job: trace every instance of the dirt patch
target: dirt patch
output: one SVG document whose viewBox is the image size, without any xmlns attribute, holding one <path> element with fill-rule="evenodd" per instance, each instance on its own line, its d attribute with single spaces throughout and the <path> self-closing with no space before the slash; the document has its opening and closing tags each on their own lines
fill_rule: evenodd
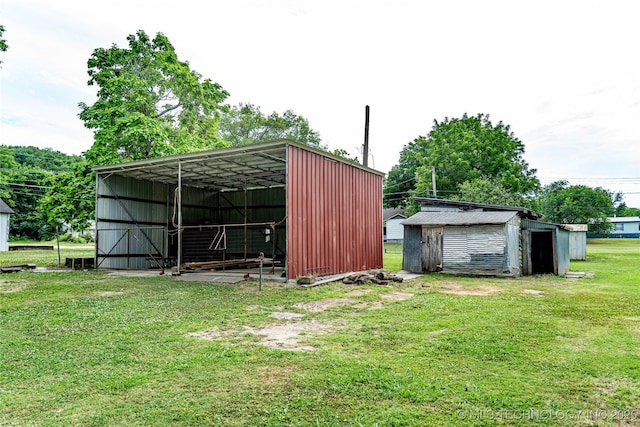
<svg viewBox="0 0 640 427">
<path fill-rule="evenodd" d="M 231 338 L 236 339 L 246 338 L 246 334 L 251 334 L 259 337 L 259 343 L 265 347 L 295 351 L 310 351 L 316 348 L 305 343 L 305 338 L 335 331 L 341 327 L 333 323 L 328 323 L 313 319 L 307 320 L 301 320 L 308 314 L 289 311 L 284 311 L 282 307 L 250 306 L 246 309 L 250 311 L 263 310 L 277 310 L 270 313 L 270 317 L 285 322 L 256 327 L 242 326 L 231 330 L 221 331 L 216 328 L 208 331 L 193 332 L 187 335 L 203 339 L 214 340 Z M 379 309 L 384 308 L 384 303 L 390 301 L 401 301 L 412 298 L 414 294 L 405 292 L 391 292 L 380 295 L 380 300 L 369 302 L 359 301 L 354 298 L 374 292 L 370 289 L 357 289 L 349 292 L 342 298 L 332 298 L 316 301 L 294 304 L 293 307 L 312 313 L 321 312 L 330 308 L 348 305 L 360 309 Z"/>
<path fill-rule="evenodd" d="M 0 281 L 0 293 L 12 293 L 22 291 L 25 287 L 27 282 L 19 281 L 11 283 L 3 281 Z"/>
<path fill-rule="evenodd" d="M 294 307 L 302 309 L 308 312 L 320 312 L 334 307 L 339 306 L 349 305 L 355 303 L 355 300 L 351 298 L 331 298 L 327 299 L 305 303 L 300 303 L 294 304 Z"/>
<path fill-rule="evenodd" d="M 18 292 L 24 289 L 24 285 L 19 283 L 8 283 L 0 281 L 0 293 L 11 293 Z"/>
<path fill-rule="evenodd" d="M 226 336 L 232 335 L 227 333 L 223 333 L 217 329 L 213 329 L 213 330 L 206 331 L 202 331 L 194 332 L 187 334 L 189 336 L 207 340 L 216 340 Z"/>
<path fill-rule="evenodd" d="M 93 296 L 106 297 L 110 297 L 115 296 L 122 295 L 125 293 L 122 291 L 98 291 L 93 293 Z"/>
<path fill-rule="evenodd" d="M 370 289 L 365 289 L 367 288 L 363 289 L 356 289 L 351 291 L 346 294 L 347 297 L 355 297 L 365 295 L 370 293 L 373 291 Z"/>
<path fill-rule="evenodd" d="M 488 296 L 497 294 L 503 291 L 499 288 L 495 287 L 465 287 L 461 285 L 455 284 L 444 285 L 441 289 L 436 289 L 438 292 L 447 294 L 456 295 L 481 296 Z"/>
<path fill-rule="evenodd" d="M 528 295 L 532 295 L 538 297 L 542 297 L 544 294 L 544 292 L 539 290 L 525 289 L 524 291 L 523 289 L 523 294 Z"/>
<path fill-rule="evenodd" d="M 305 316 L 304 314 L 291 312 L 274 312 L 269 316 L 280 320 L 291 320 L 300 319 Z"/>
<path fill-rule="evenodd" d="M 391 301 L 403 301 L 409 299 L 413 297 L 413 293 L 399 292 L 393 292 L 389 293 L 383 294 L 379 297 L 384 300 Z"/>
<path fill-rule="evenodd" d="M 303 342 L 306 337 L 314 336 L 328 332 L 337 329 L 333 326 L 316 320 L 309 320 L 307 321 L 297 321 L 274 325 L 269 325 L 261 327 L 251 327 L 245 326 L 241 329 L 228 330 L 222 331 L 216 328 L 206 331 L 201 331 L 189 333 L 188 336 L 208 340 L 217 340 L 229 338 L 239 339 L 248 333 L 260 337 L 259 343 L 264 346 L 269 348 L 289 350 L 294 351 L 311 351 L 316 349 L 312 346 Z"/>
<path fill-rule="evenodd" d="M 303 344 L 302 342 L 306 336 L 311 336 L 326 333 L 335 329 L 329 325 L 315 320 L 307 320 L 309 321 L 291 322 L 279 325 L 273 325 L 257 328 L 245 327 L 245 331 L 262 337 L 260 343 L 266 347 L 277 349 L 283 349 L 295 351 L 310 351 L 316 349 L 312 346 Z"/>
</svg>

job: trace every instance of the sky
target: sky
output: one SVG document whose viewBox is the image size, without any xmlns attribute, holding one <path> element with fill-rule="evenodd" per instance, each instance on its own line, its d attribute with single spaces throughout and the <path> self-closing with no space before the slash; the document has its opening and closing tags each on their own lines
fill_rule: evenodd
<svg viewBox="0 0 640 427">
<path fill-rule="evenodd" d="M 78 117 L 78 102 L 93 103 L 97 87 L 88 85 L 87 62 L 95 48 L 127 47 L 126 37 L 141 29 L 151 36 L 159 32 L 167 36 L 181 60 L 204 77 L 217 82 L 230 93 L 227 104 L 252 103 L 268 114 L 288 110 L 306 118 L 328 147 L 358 155 L 364 139 L 365 105 L 370 105 L 369 166 L 386 173 L 398 162 L 401 149 L 415 138 L 429 134 L 435 120 L 488 113 L 494 123 L 502 121 L 525 146 L 525 158 L 544 186 L 558 179 L 624 193 L 627 206 L 640 207 L 640 29 L 640 3 L 636 0 L 264 0 L 114 0 L 107 2 L 84 0 L 0 0 L 0 20 L 9 49 L 0 56 L 0 145 L 30 145 L 78 155 L 91 147 L 93 135 Z"/>
</svg>

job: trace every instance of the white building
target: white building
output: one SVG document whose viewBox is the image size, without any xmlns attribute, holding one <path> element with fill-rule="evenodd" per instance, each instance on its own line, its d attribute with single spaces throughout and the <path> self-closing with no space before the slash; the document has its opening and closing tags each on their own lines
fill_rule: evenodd
<svg viewBox="0 0 640 427">
<path fill-rule="evenodd" d="M 5 252 L 9 250 L 8 237 L 9 239 L 9 223 L 10 215 L 15 212 L 0 198 L 0 252 Z"/>
<path fill-rule="evenodd" d="M 406 217 L 404 208 L 390 208 L 383 210 L 383 238 L 385 243 L 402 243 L 404 236 L 404 232 L 402 222 Z"/>
</svg>

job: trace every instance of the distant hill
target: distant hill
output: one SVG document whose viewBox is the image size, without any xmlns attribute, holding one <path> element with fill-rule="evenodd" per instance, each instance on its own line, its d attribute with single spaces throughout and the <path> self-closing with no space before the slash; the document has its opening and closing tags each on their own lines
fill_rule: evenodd
<svg viewBox="0 0 640 427">
<path fill-rule="evenodd" d="M 68 171 L 82 160 L 82 156 L 70 155 L 49 149 L 43 149 L 31 146 L 10 146 L 0 145 L 0 158 L 1 156 L 0 166 L 6 169 L 8 165 L 15 167 L 10 160 L 12 156 L 19 169 L 39 169 L 56 173 Z"/>
</svg>

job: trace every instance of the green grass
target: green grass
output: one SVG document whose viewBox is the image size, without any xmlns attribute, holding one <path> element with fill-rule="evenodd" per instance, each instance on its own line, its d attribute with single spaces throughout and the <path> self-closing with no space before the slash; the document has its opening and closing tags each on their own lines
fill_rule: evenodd
<svg viewBox="0 0 640 427">
<path fill-rule="evenodd" d="M 170 277 L 124 278 L 93 272 L 18 273 L 0 275 L 0 426 L 132 425 L 309 426 L 399 426 L 556 425 L 639 426 L 640 420 L 640 240 L 611 240 L 589 242 L 587 262 L 572 262 L 572 270 L 593 273 L 592 278 L 572 279 L 544 276 L 515 279 L 430 275 L 392 287 L 333 284 L 306 289 L 278 284 L 265 285 L 263 293 L 256 291 L 256 282 L 229 285 L 176 281 Z M 306 334 L 303 342 L 316 348 L 313 352 L 265 348 L 248 329 L 291 322 L 270 317 L 273 312 L 297 312 L 317 327 L 330 325 L 325 334 Z M 346 298 L 354 300 L 322 311 L 305 312 L 297 304 Z M 208 340 L 188 335 L 200 331 L 217 331 L 220 339 Z M 406 294 L 413 296 L 403 301 L 387 298 Z M 6 265 L 6 253 L 1 253 L 0 265 Z"/>
<path fill-rule="evenodd" d="M 53 246 L 53 250 L 19 250 L 4 252 L 0 252 L 0 267 L 13 266 L 27 264 L 35 264 L 39 267 L 44 267 L 53 268 L 60 267 L 60 264 L 64 265 L 66 258 L 78 258 L 82 257 L 87 258 L 93 258 L 95 250 L 93 244 L 84 244 L 84 245 L 65 243 L 60 243 L 60 251 L 58 254 L 58 245 L 54 242 L 39 243 L 35 242 L 11 242 L 9 246 L 20 244 L 44 244 Z"/>
<path fill-rule="evenodd" d="M 402 261 L 403 257 L 402 250 L 402 244 L 386 243 L 384 245 L 384 266 L 385 270 L 389 271 L 394 272 L 398 271 L 402 269 Z"/>
</svg>

